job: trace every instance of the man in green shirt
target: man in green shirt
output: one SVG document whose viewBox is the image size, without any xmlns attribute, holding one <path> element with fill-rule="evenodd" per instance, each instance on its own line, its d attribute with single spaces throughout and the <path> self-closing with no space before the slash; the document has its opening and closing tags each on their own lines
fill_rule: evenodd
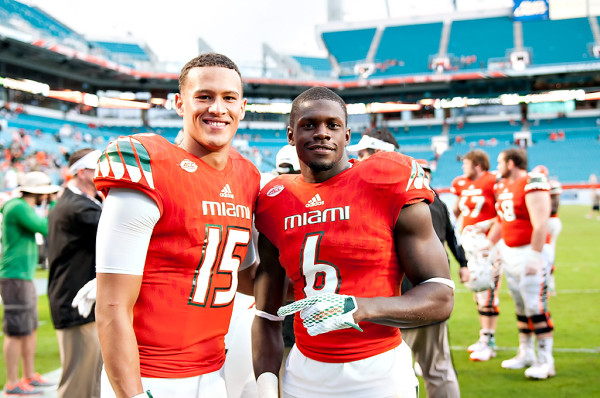
<svg viewBox="0 0 600 398">
<path fill-rule="evenodd" d="M 44 172 L 34 171 L 26 174 L 19 189 L 23 196 L 8 200 L 0 211 L 2 215 L 2 257 L 0 261 L 0 295 L 2 299 L 4 312 L 2 327 L 4 335 L 3 353 L 6 365 L 6 383 L 4 391 L 5 395 L 28 395 L 39 394 L 38 388 L 52 385 L 34 371 L 34 361 L 36 342 L 36 333 L 38 325 L 37 312 L 37 296 L 33 282 L 36 265 L 38 264 L 38 249 L 35 234 L 40 233 L 46 236 L 48 227 L 47 218 L 39 216 L 34 208 L 43 204 L 50 194 L 56 193 L 61 187 L 51 184 L 50 178 Z M 19 361 L 23 360 L 23 379 L 19 380 Z"/>
</svg>

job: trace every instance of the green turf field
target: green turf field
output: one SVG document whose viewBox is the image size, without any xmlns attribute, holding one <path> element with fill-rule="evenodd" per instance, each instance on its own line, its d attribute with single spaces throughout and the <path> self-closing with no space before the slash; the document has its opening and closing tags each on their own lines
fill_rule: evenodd
<svg viewBox="0 0 600 398">
<path fill-rule="evenodd" d="M 470 293 L 458 283 L 456 267 L 453 263 L 452 276 L 457 282 L 454 310 L 449 322 L 450 342 L 463 398 L 474 397 L 595 397 L 600 396 L 600 335 L 597 318 L 599 313 L 595 303 L 600 302 L 600 220 L 588 220 L 584 216 L 590 209 L 586 206 L 562 206 L 560 210 L 563 229 L 558 239 L 555 277 L 557 293 L 556 297 L 551 297 L 549 306 L 555 325 L 554 353 L 557 376 L 548 380 L 536 381 L 524 379 L 523 370 L 505 370 L 500 367 L 501 361 L 515 356 L 518 343 L 514 307 L 506 287 L 502 286 L 500 298 L 500 314 L 496 336 L 496 342 L 499 348 L 497 357 L 487 362 L 470 362 L 465 348 L 477 340 L 479 327 L 475 304 Z M 423 390 L 421 396 L 426 397 Z"/>
<path fill-rule="evenodd" d="M 479 327 L 475 305 L 471 294 L 457 282 L 454 310 L 449 323 L 450 340 L 463 398 L 482 397 L 488 398 L 501 397 L 600 397 L 600 337 L 597 304 L 600 300 L 600 221 L 583 218 L 589 210 L 588 206 L 562 206 L 560 212 L 564 230 L 558 239 L 556 279 L 557 296 L 551 298 L 550 308 L 555 324 L 555 357 L 557 376 L 545 381 L 525 380 L 522 370 L 505 370 L 500 367 L 501 361 L 511 357 L 516 353 L 517 335 L 513 305 L 505 286 L 502 287 L 500 307 L 501 311 L 496 338 L 499 349 L 497 357 L 488 362 L 478 363 L 469 361 L 466 347 L 477 340 Z M 42 295 L 39 302 L 40 327 L 38 333 L 38 343 L 36 367 L 40 373 L 50 372 L 60 366 L 56 337 L 49 316 L 47 297 Z M 0 386 L 4 386 L 5 378 L 4 360 L 0 360 Z M 457 281 L 457 266 L 453 263 L 452 267 L 453 278 Z M 421 397 L 426 397 L 424 389 L 421 385 Z M 36 276 L 43 277 L 45 273 L 41 272 Z"/>
</svg>

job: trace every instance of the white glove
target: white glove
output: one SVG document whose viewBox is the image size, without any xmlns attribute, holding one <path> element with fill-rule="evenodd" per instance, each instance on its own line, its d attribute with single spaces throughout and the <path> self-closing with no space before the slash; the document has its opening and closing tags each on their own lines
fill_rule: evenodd
<svg viewBox="0 0 600 398">
<path fill-rule="evenodd" d="M 86 318 L 90 315 L 92 307 L 96 301 L 96 292 L 97 290 L 96 277 L 85 284 L 77 293 L 72 302 L 72 307 L 77 308 L 80 315 Z"/>
<path fill-rule="evenodd" d="M 295 302 L 282 307 L 277 312 L 278 316 L 286 316 L 294 313 L 300 311 L 300 316 L 309 335 L 313 336 L 335 330 L 343 329 L 352 327 L 362 332 L 362 329 L 356 324 L 352 315 L 357 309 L 357 304 L 354 296 L 343 295 L 331 293 L 327 293 L 319 295 L 313 296 Z"/>
</svg>

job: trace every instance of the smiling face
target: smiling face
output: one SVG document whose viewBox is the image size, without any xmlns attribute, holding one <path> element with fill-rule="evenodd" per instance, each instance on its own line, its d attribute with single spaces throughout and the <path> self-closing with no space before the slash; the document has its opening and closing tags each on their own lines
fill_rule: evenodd
<svg viewBox="0 0 600 398">
<path fill-rule="evenodd" d="M 176 111 L 183 119 L 184 140 L 181 147 L 196 155 L 201 156 L 206 153 L 228 151 L 231 145 L 231 141 L 237 130 L 240 120 L 244 118 L 246 101 L 242 96 L 242 84 L 240 76 L 235 70 L 217 66 L 195 67 L 189 71 L 186 79 L 175 99 Z"/>
<path fill-rule="evenodd" d="M 291 144 L 296 146 L 301 165 L 302 174 L 307 182 L 322 182 L 334 176 L 349 167 L 345 148 L 350 140 L 350 129 L 346 129 L 345 114 L 339 102 L 324 99 L 318 100 L 308 100 L 299 104 L 293 126 L 288 127 L 288 139 Z"/>
</svg>

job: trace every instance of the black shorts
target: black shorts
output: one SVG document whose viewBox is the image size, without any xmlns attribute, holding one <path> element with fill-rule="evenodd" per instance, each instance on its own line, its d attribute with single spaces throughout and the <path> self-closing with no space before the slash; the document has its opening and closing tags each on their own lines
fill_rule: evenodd
<svg viewBox="0 0 600 398">
<path fill-rule="evenodd" d="M 5 335 L 10 336 L 27 336 L 33 333 L 38 327 L 37 295 L 33 281 L 17 279 L 0 279 L 0 296 L 2 299 L 4 314 L 2 324 L 2 330 Z"/>
<path fill-rule="evenodd" d="M 592 206 L 592 210 L 597 211 L 599 211 L 600 210 L 600 206 L 599 204 L 595 204 Z"/>
</svg>

